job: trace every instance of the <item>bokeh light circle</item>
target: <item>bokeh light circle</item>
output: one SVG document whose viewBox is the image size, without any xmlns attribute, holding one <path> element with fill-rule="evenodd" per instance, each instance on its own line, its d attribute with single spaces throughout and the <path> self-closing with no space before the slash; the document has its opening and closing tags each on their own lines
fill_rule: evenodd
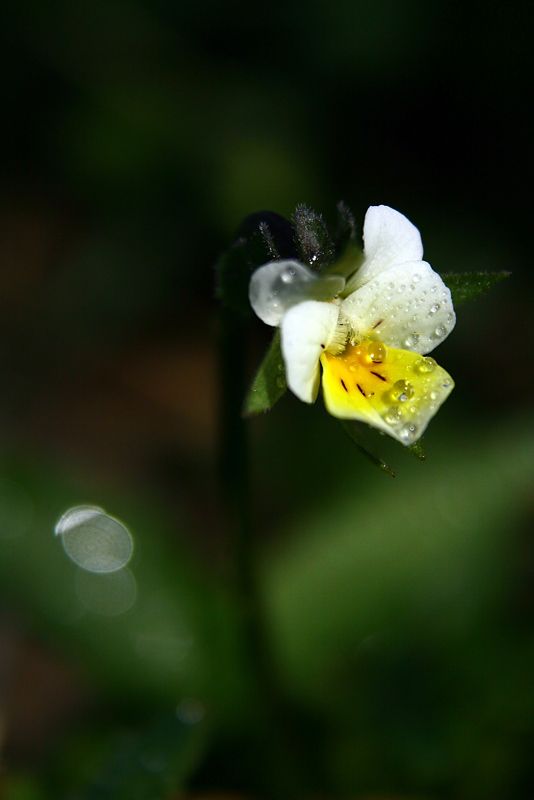
<svg viewBox="0 0 534 800">
<path fill-rule="evenodd" d="M 67 554 L 79 567 L 90 572 L 103 573 L 116 571 L 124 567 L 131 557 L 133 547 L 132 536 L 121 523 L 107 515 L 99 507 L 81 506 L 70 509 L 62 516 L 55 528 L 56 535 L 61 536 L 63 546 Z"/>
<path fill-rule="evenodd" d="M 135 578 L 127 568 L 116 572 L 99 573 L 84 571 L 77 572 L 75 580 L 76 594 L 85 609 L 101 616 L 116 616 L 124 613 L 130 609 L 134 604 L 137 592 Z"/>
</svg>

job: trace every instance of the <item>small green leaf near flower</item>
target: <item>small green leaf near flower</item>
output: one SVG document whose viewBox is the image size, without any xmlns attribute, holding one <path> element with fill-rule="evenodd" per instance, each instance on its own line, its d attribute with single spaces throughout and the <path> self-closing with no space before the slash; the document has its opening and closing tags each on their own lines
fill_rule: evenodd
<svg viewBox="0 0 534 800">
<path fill-rule="evenodd" d="M 446 286 L 450 289 L 454 306 L 458 306 L 466 302 L 476 299 L 484 294 L 504 279 L 510 276 L 511 272 L 506 271 L 491 273 L 454 273 L 442 274 L 441 277 Z"/>
<path fill-rule="evenodd" d="M 248 417 L 270 410 L 274 405 L 284 394 L 287 388 L 284 365 L 280 345 L 280 332 L 277 328 L 268 351 L 253 381 L 245 400 L 243 410 L 243 416 Z"/>
</svg>

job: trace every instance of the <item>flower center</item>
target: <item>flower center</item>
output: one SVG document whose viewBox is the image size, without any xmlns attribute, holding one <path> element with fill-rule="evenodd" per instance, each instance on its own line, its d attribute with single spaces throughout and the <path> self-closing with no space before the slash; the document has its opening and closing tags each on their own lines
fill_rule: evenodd
<svg viewBox="0 0 534 800">
<path fill-rule="evenodd" d="M 367 339 L 358 344 L 348 344 L 342 353 L 335 355 L 325 351 L 321 357 L 323 372 L 323 392 L 328 410 L 335 416 L 366 420 L 377 427 L 377 418 L 380 418 L 380 426 L 384 431 L 394 427 L 396 436 L 407 445 L 419 437 L 429 418 L 447 397 L 453 385 L 449 375 L 431 359 L 412 352 L 388 348 L 384 343 Z"/>
</svg>

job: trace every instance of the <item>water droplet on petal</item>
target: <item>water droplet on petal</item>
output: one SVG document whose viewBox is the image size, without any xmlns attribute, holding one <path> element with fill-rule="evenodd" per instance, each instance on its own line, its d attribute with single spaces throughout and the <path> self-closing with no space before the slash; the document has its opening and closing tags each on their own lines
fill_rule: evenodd
<svg viewBox="0 0 534 800">
<path fill-rule="evenodd" d="M 408 335 L 405 341 L 405 346 L 409 349 L 415 346 L 420 341 L 420 337 L 419 333 L 415 332 L 412 332 L 412 333 Z"/>
<path fill-rule="evenodd" d="M 437 327 L 435 331 L 435 335 L 439 338 L 441 338 L 445 336 L 447 332 L 447 328 L 443 325 L 441 325 Z"/>
<path fill-rule="evenodd" d="M 391 407 L 384 413 L 383 418 L 386 423 L 390 425 L 394 426 L 400 423 L 403 418 L 403 414 L 401 409 L 397 407 Z"/>
<path fill-rule="evenodd" d="M 394 384 L 389 393 L 390 401 L 395 402 L 404 402 L 415 395 L 413 385 L 409 382 L 401 379 Z"/>
<path fill-rule="evenodd" d="M 416 425 L 410 423 L 403 425 L 399 432 L 400 437 L 405 441 L 409 443 L 413 442 L 417 437 L 418 430 Z"/>
<path fill-rule="evenodd" d="M 430 357 L 426 357 L 416 361 L 415 366 L 416 371 L 420 374 L 426 374 L 430 373 L 434 370 L 437 365 L 435 360 Z"/>
<path fill-rule="evenodd" d="M 295 268 L 288 266 L 281 274 L 281 279 L 283 283 L 288 284 L 293 283 L 296 273 Z"/>
<path fill-rule="evenodd" d="M 429 312 L 429 316 L 432 316 L 438 312 L 440 308 L 440 304 L 439 303 L 435 303 L 430 307 Z"/>
<path fill-rule="evenodd" d="M 381 342 L 374 342 L 369 345 L 367 352 L 369 357 L 373 362 L 378 363 L 384 361 L 387 357 L 387 350 L 386 345 Z"/>
</svg>

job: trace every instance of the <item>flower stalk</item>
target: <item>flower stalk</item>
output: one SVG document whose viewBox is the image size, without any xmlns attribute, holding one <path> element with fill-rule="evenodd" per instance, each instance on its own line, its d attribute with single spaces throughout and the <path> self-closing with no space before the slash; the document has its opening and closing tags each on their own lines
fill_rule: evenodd
<svg viewBox="0 0 534 800">
<path fill-rule="evenodd" d="M 297 736 L 293 736 L 297 724 L 292 712 L 285 703 L 279 688 L 269 646 L 263 606 L 258 585 L 255 557 L 255 532 L 252 519 L 251 494 L 250 459 L 247 424 L 241 413 L 247 385 L 246 362 L 246 350 L 248 319 L 224 305 L 221 310 L 220 362 L 222 395 L 221 399 L 220 480 L 231 533 L 234 574 L 234 585 L 239 618 L 244 665 L 249 682 L 253 706 L 265 735 L 261 740 L 260 768 L 265 785 L 270 785 L 272 797 L 282 800 L 302 793 L 306 780 Z"/>
</svg>

